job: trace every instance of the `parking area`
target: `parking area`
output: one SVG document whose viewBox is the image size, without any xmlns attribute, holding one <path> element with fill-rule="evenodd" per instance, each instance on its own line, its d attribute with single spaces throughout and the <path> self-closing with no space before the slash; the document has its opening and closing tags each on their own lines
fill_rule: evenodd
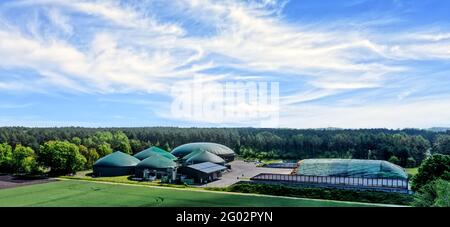
<svg viewBox="0 0 450 227">
<path fill-rule="evenodd" d="M 239 181 L 248 180 L 252 177 L 258 174 L 263 173 L 268 173 L 287 174 L 291 173 L 292 169 L 271 168 L 257 167 L 257 164 L 254 162 L 245 162 L 241 160 L 236 160 L 230 163 L 231 167 L 231 171 L 223 173 L 223 175 L 220 180 L 215 181 L 201 186 L 202 187 L 226 187 L 231 185 Z"/>
</svg>

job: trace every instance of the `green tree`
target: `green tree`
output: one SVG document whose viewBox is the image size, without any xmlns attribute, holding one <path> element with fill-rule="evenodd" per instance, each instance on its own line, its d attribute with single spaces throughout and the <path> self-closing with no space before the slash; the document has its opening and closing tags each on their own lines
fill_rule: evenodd
<svg viewBox="0 0 450 227">
<path fill-rule="evenodd" d="M 112 149 L 115 151 L 121 151 L 126 153 L 131 154 L 132 152 L 128 137 L 122 131 L 118 131 L 113 134 L 113 138 L 111 144 Z"/>
<path fill-rule="evenodd" d="M 93 139 L 89 137 L 90 138 L 85 138 L 83 139 L 81 144 L 89 148 L 92 148 L 96 146 L 96 145 L 93 140 Z"/>
<path fill-rule="evenodd" d="M 394 164 L 399 165 L 400 165 L 400 159 L 399 159 L 394 155 L 390 157 L 388 161 Z"/>
<path fill-rule="evenodd" d="M 450 155 L 450 135 L 440 135 L 436 138 L 436 142 L 434 144 L 434 152 L 437 153 L 441 154 Z"/>
<path fill-rule="evenodd" d="M 130 139 L 129 143 L 134 153 L 152 145 L 165 146 L 166 141 L 171 148 L 187 143 L 198 141 L 213 142 L 223 144 L 238 151 L 244 148 L 251 148 L 256 153 L 274 151 L 275 157 L 290 159 L 297 159 L 327 157 L 334 157 L 366 159 L 378 159 L 387 160 L 394 155 L 399 159 L 402 166 L 414 167 L 421 164 L 423 159 L 430 153 L 434 154 L 441 153 L 445 154 L 449 151 L 448 144 L 450 134 L 443 132 L 434 132 L 426 130 L 407 129 L 401 130 L 375 129 L 346 130 L 336 129 L 269 129 L 247 128 L 173 128 L 169 127 L 135 128 L 120 128 L 123 133 L 123 142 L 114 142 L 113 135 L 118 131 L 117 129 L 68 127 L 64 128 L 34 128 L 12 127 L 0 127 L 0 143 L 7 143 L 13 147 L 18 144 L 30 147 L 39 154 L 40 146 L 47 141 L 60 140 L 67 140 L 79 145 L 76 137 L 81 139 L 81 144 L 90 149 L 94 148 L 100 153 L 97 148 L 104 143 L 110 144 L 114 149 L 118 148 L 127 153 L 127 148 L 125 136 Z"/>
<path fill-rule="evenodd" d="M 35 172 L 37 169 L 37 165 L 35 152 L 30 147 L 26 147 L 19 144 L 15 148 L 12 157 L 12 163 L 13 171 L 16 173 L 25 174 L 29 174 Z"/>
<path fill-rule="evenodd" d="M 255 152 L 250 148 L 245 147 L 241 147 L 240 149 L 240 153 L 243 158 L 247 159 L 251 158 L 255 158 L 256 156 Z"/>
<path fill-rule="evenodd" d="M 372 160 L 376 160 L 377 159 L 376 155 L 376 151 L 370 150 L 368 152 L 368 159 Z"/>
<path fill-rule="evenodd" d="M 98 145 L 103 143 L 107 143 L 111 144 L 114 138 L 112 133 L 108 131 L 97 131 L 94 135 L 92 139 L 95 144 Z"/>
<path fill-rule="evenodd" d="M 98 145 L 96 149 L 97 153 L 98 153 L 99 157 L 102 157 L 112 153 L 113 151 L 110 145 L 111 144 L 105 143 L 101 143 L 103 144 Z"/>
<path fill-rule="evenodd" d="M 12 147 L 6 143 L 2 143 L 1 145 L 0 143 L 0 171 L 5 171 L 7 172 L 11 170 L 12 160 L 13 158 Z"/>
<path fill-rule="evenodd" d="M 51 168 L 51 172 L 57 174 L 64 174 L 73 173 L 77 171 L 82 170 L 86 163 L 86 158 L 80 154 L 78 146 L 69 142 L 65 141 L 50 141 L 43 144 L 40 148 L 39 159 L 42 164 L 47 167 Z"/>
<path fill-rule="evenodd" d="M 406 167 L 408 168 L 412 168 L 417 166 L 416 161 L 413 157 L 409 157 L 407 160 L 407 164 Z"/>
<path fill-rule="evenodd" d="M 437 190 L 437 197 L 435 202 L 435 206 L 438 207 L 450 207 L 450 181 L 438 180 L 436 188 Z"/>
<path fill-rule="evenodd" d="M 141 141 L 135 139 L 131 139 L 133 140 L 130 140 L 130 144 L 132 151 L 133 154 L 137 153 L 145 149 L 145 148 L 141 142 Z"/>
<path fill-rule="evenodd" d="M 413 177 L 412 182 L 412 189 L 416 191 L 420 190 L 424 186 L 430 182 L 439 179 L 450 180 L 450 156 L 438 154 L 431 156 L 424 160 L 424 161 L 420 166 L 417 174 Z"/>
<path fill-rule="evenodd" d="M 422 187 L 415 195 L 412 205 L 418 207 L 450 207 L 450 181 L 447 181 L 440 179 L 430 182 Z"/>
<path fill-rule="evenodd" d="M 425 159 L 427 150 L 431 148 L 430 142 L 422 136 L 414 136 L 410 138 L 410 144 L 406 147 L 409 151 L 410 158 L 414 159 L 414 164 L 415 165 L 411 166 L 412 163 L 411 160 L 407 159 L 406 164 L 407 167 L 415 167 L 419 164 Z"/>
<path fill-rule="evenodd" d="M 82 145 L 79 146 L 79 151 L 86 159 L 85 169 L 91 169 L 93 165 L 94 162 L 99 159 L 99 156 L 95 149 L 91 148 L 88 148 Z"/>
<path fill-rule="evenodd" d="M 82 140 L 78 137 L 74 137 L 71 139 L 71 143 L 75 144 L 76 145 L 81 145 L 82 144 Z"/>
<path fill-rule="evenodd" d="M 171 150 L 170 146 L 168 142 L 166 142 L 163 147 L 163 149 L 170 152 Z"/>
</svg>

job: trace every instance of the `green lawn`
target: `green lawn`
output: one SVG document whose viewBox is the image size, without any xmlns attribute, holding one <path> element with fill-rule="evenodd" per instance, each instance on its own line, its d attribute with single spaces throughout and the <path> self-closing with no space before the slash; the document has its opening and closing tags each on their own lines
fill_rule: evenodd
<svg viewBox="0 0 450 227">
<path fill-rule="evenodd" d="M 131 180 L 132 176 L 126 175 L 128 176 L 122 176 L 104 177 L 100 177 L 94 178 L 89 175 L 93 172 L 91 171 L 81 171 L 83 172 L 79 172 L 74 176 L 61 176 L 60 178 L 64 179 L 68 179 L 83 180 L 88 181 L 107 182 L 118 183 L 135 184 L 139 185 L 156 186 L 172 187 L 177 188 L 185 188 L 188 187 L 184 185 L 168 184 L 162 183 L 158 180 L 154 181 L 139 181 Z"/>
<path fill-rule="evenodd" d="M 412 176 L 416 175 L 418 172 L 418 168 L 406 168 L 406 173 L 411 175 Z"/>
<path fill-rule="evenodd" d="M 62 181 L 0 190 L 0 206 L 77 206 L 81 207 L 94 206 L 128 206 L 132 207 L 143 206 L 169 206 L 188 207 L 239 206 L 279 206 L 290 207 L 301 206 L 305 207 L 324 206 L 372 206 L 369 204 L 364 204 L 329 201 L 321 201 L 305 199 L 276 198 L 272 197 L 234 194 L 227 194 L 203 191 L 182 190 L 170 188 L 145 187 L 141 186 L 109 184 L 84 181 L 66 180 Z"/>
</svg>

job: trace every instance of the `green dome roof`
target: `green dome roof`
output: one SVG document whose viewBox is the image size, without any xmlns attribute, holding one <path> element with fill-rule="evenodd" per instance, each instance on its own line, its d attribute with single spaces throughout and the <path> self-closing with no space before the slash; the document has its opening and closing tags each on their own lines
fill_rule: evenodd
<svg viewBox="0 0 450 227">
<path fill-rule="evenodd" d="M 348 159 L 306 159 L 299 162 L 299 166 L 296 174 L 302 175 L 323 176 L 350 177 L 377 178 L 399 178 L 406 179 L 407 175 L 403 168 L 389 162 L 380 160 L 370 160 Z"/>
<path fill-rule="evenodd" d="M 143 160 L 147 158 L 153 154 L 159 154 L 167 158 L 172 160 L 176 160 L 177 159 L 175 156 L 168 152 L 160 148 L 153 146 L 140 152 L 134 155 L 134 157 L 138 158 L 139 160 Z"/>
<path fill-rule="evenodd" d="M 120 151 L 115 151 L 117 152 L 112 153 L 101 158 L 97 160 L 94 164 L 94 166 L 99 167 L 123 167 L 136 166 L 139 162 L 140 160 L 128 154 L 124 153 Z"/>
<path fill-rule="evenodd" d="M 223 145 L 215 143 L 203 142 L 198 142 L 196 143 L 190 143 L 182 145 L 177 147 L 171 152 L 174 156 L 181 157 L 185 156 L 189 154 L 194 151 L 200 150 L 201 151 L 207 151 L 213 154 L 221 156 L 229 156 L 227 155 L 234 156 L 235 152 L 229 148 Z"/>
<path fill-rule="evenodd" d="M 161 155 L 156 153 L 155 153 L 138 163 L 136 167 L 139 168 L 160 169 L 176 167 L 176 163 L 172 160 Z"/>
<path fill-rule="evenodd" d="M 219 164 L 224 164 L 225 162 L 225 160 L 218 156 L 214 154 L 207 151 L 200 151 L 194 153 L 196 154 L 186 160 L 186 163 L 190 164 L 191 163 L 195 164 L 198 163 L 209 162 Z"/>
<path fill-rule="evenodd" d="M 193 151 L 190 153 L 184 156 L 182 156 L 184 157 L 180 160 L 185 161 L 194 156 L 204 151 L 200 150 L 196 150 L 194 151 Z"/>
</svg>

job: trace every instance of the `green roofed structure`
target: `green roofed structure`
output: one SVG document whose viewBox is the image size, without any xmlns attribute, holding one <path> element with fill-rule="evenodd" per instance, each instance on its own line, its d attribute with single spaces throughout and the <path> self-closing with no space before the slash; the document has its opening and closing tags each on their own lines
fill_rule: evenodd
<svg viewBox="0 0 450 227">
<path fill-rule="evenodd" d="M 220 157 L 219 156 L 207 151 L 196 151 L 193 155 L 186 160 L 184 162 L 189 165 L 201 163 L 206 162 L 208 162 L 223 165 L 225 164 L 225 160 Z"/>
<path fill-rule="evenodd" d="M 184 162 L 190 158 L 200 153 L 205 152 L 201 150 L 196 150 L 194 151 L 193 151 L 190 153 L 186 155 L 181 158 L 181 161 Z"/>
<path fill-rule="evenodd" d="M 220 157 L 228 162 L 234 160 L 235 154 L 235 152 L 231 149 L 223 145 L 215 143 L 203 142 L 199 142 L 195 143 L 190 143 L 179 146 L 174 149 L 171 153 L 175 156 L 180 158 L 185 156 L 195 151 L 206 151 L 216 155 Z"/>
<path fill-rule="evenodd" d="M 93 165 L 93 175 L 97 177 L 113 176 L 130 175 L 134 173 L 135 167 L 139 162 L 140 160 L 132 156 L 127 154 L 120 151 L 116 151 L 97 160 Z"/>
<path fill-rule="evenodd" d="M 134 157 L 138 158 L 139 160 L 143 160 L 149 157 L 153 154 L 159 154 L 169 159 L 174 161 L 178 159 L 177 158 L 169 152 L 166 151 L 160 148 L 153 146 L 151 147 L 146 149 L 134 155 Z"/>
<path fill-rule="evenodd" d="M 150 174 L 155 175 L 159 177 L 169 175 L 171 174 L 172 170 L 176 168 L 177 166 L 176 162 L 175 161 L 162 155 L 157 153 L 154 153 L 150 155 L 150 156 L 138 163 L 135 169 L 135 173 L 136 177 L 141 177 L 141 179 L 144 175 L 144 170 L 148 170 Z"/>
<path fill-rule="evenodd" d="M 369 160 L 347 159 L 306 159 L 300 161 L 297 170 L 297 175 L 316 176 L 323 176 L 346 177 L 375 178 L 402 179 L 407 179 L 407 175 L 403 168 L 389 162 L 380 160 Z"/>
</svg>

